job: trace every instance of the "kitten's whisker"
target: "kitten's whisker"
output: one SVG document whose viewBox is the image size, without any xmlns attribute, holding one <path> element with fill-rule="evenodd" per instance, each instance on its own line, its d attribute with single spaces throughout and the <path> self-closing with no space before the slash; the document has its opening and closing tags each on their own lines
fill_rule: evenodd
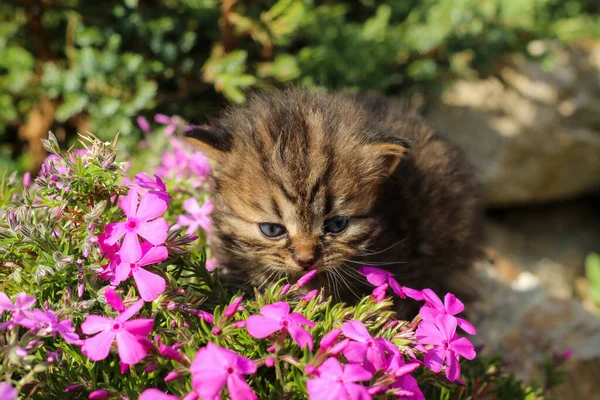
<svg viewBox="0 0 600 400">
<path fill-rule="evenodd" d="M 371 261 L 359 262 L 351 260 L 343 259 L 342 258 L 343 261 L 363 266 L 364 265 L 379 266 L 383 266 L 399 264 L 405 264 L 408 262 L 404 261 L 399 261 L 383 262 Z"/>
<path fill-rule="evenodd" d="M 339 276 L 341 281 L 356 298 L 360 300 L 361 296 L 356 293 L 352 288 L 350 284 L 347 281 L 342 274 L 344 272 L 344 268 L 337 268 L 332 271 Z M 352 276 L 349 277 L 353 278 Z"/>
<path fill-rule="evenodd" d="M 382 250 L 377 251 L 373 252 L 363 252 L 361 255 L 359 252 L 359 256 L 368 256 L 377 255 L 389 250 L 398 245 L 402 243 L 408 239 L 409 238 L 405 238 L 396 242 L 390 246 Z"/>
</svg>

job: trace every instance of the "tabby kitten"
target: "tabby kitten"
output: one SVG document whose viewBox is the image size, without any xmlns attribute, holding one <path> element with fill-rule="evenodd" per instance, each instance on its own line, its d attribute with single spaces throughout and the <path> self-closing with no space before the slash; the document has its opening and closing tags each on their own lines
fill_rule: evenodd
<svg viewBox="0 0 600 400">
<path fill-rule="evenodd" d="M 246 104 L 228 109 L 213 124 L 198 127 L 186 134 L 209 159 L 212 168 L 213 212 L 213 229 L 210 240 L 225 280 L 240 286 L 261 287 L 286 276 L 293 280 L 313 269 L 319 271 L 312 287 L 323 287 L 338 300 L 351 301 L 372 290 L 356 270 L 363 265 L 372 265 L 392 271 L 402 285 L 418 289 L 428 287 L 440 292 L 464 292 L 466 273 L 480 253 L 481 216 L 476 183 L 463 155 L 449 142 L 435 133 L 420 118 L 397 101 L 374 95 L 356 96 L 314 93 L 297 89 L 288 89 L 252 96 Z"/>
</svg>

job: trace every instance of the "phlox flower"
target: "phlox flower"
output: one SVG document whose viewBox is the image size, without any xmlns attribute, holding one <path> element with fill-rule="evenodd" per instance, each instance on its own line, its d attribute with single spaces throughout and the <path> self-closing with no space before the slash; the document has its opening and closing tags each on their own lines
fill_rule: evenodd
<svg viewBox="0 0 600 400">
<path fill-rule="evenodd" d="M 415 300 L 422 300 L 422 296 L 420 291 L 406 287 L 400 285 L 391 272 L 370 266 L 362 266 L 358 271 L 367 278 L 367 281 L 373 285 L 378 287 L 386 283 L 391 287 L 395 294 L 402 298 L 410 297 Z M 378 293 L 373 293 L 376 298 Z"/>
<path fill-rule="evenodd" d="M 115 244 L 119 239 L 124 238 L 121 246 L 120 255 L 124 252 L 129 253 L 131 259 L 140 259 L 142 255 L 142 251 L 138 235 L 142 237 L 155 246 L 163 244 L 167 237 L 168 225 L 164 218 L 157 218 L 165 212 L 168 207 L 168 202 L 163 198 L 152 193 L 148 193 L 143 195 L 138 207 L 138 194 L 135 189 L 131 189 L 128 194 L 119 205 L 127 217 L 127 222 L 114 222 L 107 225 L 106 229 L 107 233 L 106 244 L 110 246 Z"/>
<path fill-rule="evenodd" d="M 12 319 L 6 323 L 2 324 L 2 328 L 10 327 L 14 323 L 24 326 L 28 328 L 33 328 L 37 324 L 26 317 L 25 312 L 31 308 L 35 304 L 36 300 L 35 296 L 30 296 L 23 292 L 20 293 L 16 296 L 14 304 L 6 294 L 0 291 L 0 312 L 9 311 L 12 313 Z"/>
<path fill-rule="evenodd" d="M 421 390 L 418 385 L 417 380 L 412 376 L 410 374 L 421 365 L 417 362 L 413 362 L 406 364 L 401 354 L 394 354 L 390 360 L 386 372 L 389 373 L 394 374 L 396 381 L 390 386 L 400 391 L 396 393 L 402 398 L 408 400 L 426 400 Z"/>
<path fill-rule="evenodd" d="M 32 311 L 26 311 L 24 312 L 28 319 L 36 323 L 40 333 L 47 335 L 51 335 L 55 337 L 57 333 L 61 335 L 66 342 L 73 344 L 79 342 L 79 335 L 76 333 L 71 321 L 67 320 L 60 321 L 52 311 L 43 311 L 39 309 L 36 309 Z"/>
<path fill-rule="evenodd" d="M 307 384 L 307 388 L 310 400 L 367 400 L 372 398 L 365 386 L 355 383 L 372 379 L 372 373 L 361 366 L 357 364 L 347 364 L 342 366 L 338 360 L 334 358 L 328 358 L 317 370 L 318 376 L 309 380 Z"/>
<path fill-rule="evenodd" d="M 0 383 L 0 399 L 5 400 L 14 400 L 18 397 L 18 393 L 12 385 L 11 383 L 5 381 L 5 382 Z"/>
<path fill-rule="evenodd" d="M 290 314 L 290 305 L 286 302 L 277 302 L 272 304 L 263 306 L 260 310 L 262 315 L 253 315 L 248 318 L 247 323 L 248 333 L 255 338 L 265 338 L 278 331 L 284 332 L 288 332 L 292 338 L 300 347 L 305 348 L 307 344 L 311 351 L 313 347 L 313 340 L 311 334 L 304 328 L 300 325 L 306 325 L 314 327 L 316 324 L 298 313 L 294 313 Z"/>
<path fill-rule="evenodd" d="M 354 363 L 363 364 L 367 370 L 374 372 L 387 366 L 387 357 L 386 352 L 393 353 L 399 352 L 395 346 L 383 338 L 374 338 L 371 336 L 362 322 L 356 320 L 352 320 L 342 325 L 342 331 L 345 336 L 353 340 L 346 347 L 343 352 L 344 355 L 349 362 Z"/>
<path fill-rule="evenodd" d="M 155 174 L 153 179 L 144 173 L 139 173 L 135 175 L 134 180 L 132 184 L 142 196 L 148 193 L 152 193 L 157 195 L 163 198 L 168 202 L 170 198 L 165 184 L 158 175 Z"/>
<path fill-rule="evenodd" d="M 450 293 L 447 293 L 444 298 L 444 304 L 441 300 L 431 289 L 425 289 L 422 291 L 423 299 L 426 303 L 419 311 L 419 316 L 425 320 L 434 320 L 439 315 L 448 315 L 453 316 L 460 313 L 464 310 L 464 306 L 462 302 L 456 298 L 456 296 Z M 456 317 L 457 325 L 466 332 L 473 335 L 477 333 L 477 331 L 475 327 L 467 321 L 461 318 Z"/>
<path fill-rule="evenodd" d="M 168 252 L 165 246 L 158 246 L 154 247 L 148 242 L 141 243 L 141 256 L 136 259 L 133 254 L 122 250 L 119 253 L 119 261 L 115 267 L 114 274 L 111 280 L 111 285 L 115 286 L 126 279 L 131 275 L 134 279 L 139 292 L 142 299 L 147 302 L 154 301 L 159 295 L 165 291 L 166 286 L 166 282 L 164 278 L 143 268 L 145 266 L 161 262 L 168 258 Z"/>
<path fill-rule="evenodd" d="M 201 399 L 206 400 L 211 400 L 218 399 L 223 387 L 227 386 L 229 397 L 233 400 L 244 400 L 257 399 L 257 397 L 245 380 L 244 375 L 252 374 L 256 372 L 257 366 L 252 360 L 242 356 L 231 350 L 220 347 L 209 342 L 207 345 L 199 350 L 190 368 L 192 375 L 192 386 Z"/>
<path fill-rule="evenodd" d="M 243 299 L 243 297 L 241 296 L 236 297 L 227 308 L 224 310 L 223 315 L 224 317 L 228 318 L 233 316 L 238 310 Z"/>
<path fill-rule="evenodd" d="M 211 221 L 208 216 L 213 211 L 213 204 L 210 199 L 205 200 L 201 207 L 195 198 L 189 198 L 183 202 L 183 207 L 190 215 L 183 214 L 178 216 L 177 226 L 187 226 L 186 234 L 190 235 L 194 233 L 201 227 L 206 231 L 210 230 L 211 226 Z"/>
<path fill-rule="evenodd" d="M 153 325 L 153 319 L 138 319 L 130 321 L 130 318 L 137 314 L 143 305 L 143 300 L 139 300 L 120 314 L 114 319 L 97 315 L 89 315 L 86 320 L 81 326 L 83 333 L 89 335 L 99 333 L 95 336 L 85 339 L 82 348 L 82 352 L 89 358 L 94 361 L 104 360 L 107 357 L 113 342 L 116 339 L 119 356 L 122 362 L 130 365 L 137 363 L 146 356 L 146 349 L 136 340 L 136 335 L 141 336 L 146 336 L 151 332 Z"/>
<path fill-rule="evenodd" d="M 459 356 L 472 360 L 476 354 L 472 344 L 467 338 L 459 338 L 456 332 L 457 323 L 456 318 L 446 314 L 439 314 L 434 321 L 430 320 L 423 320 L 419 325 L 416 332 L 416 336 L 421 345 L 430 346 L 427 350 L 424 359 L 425 365 L 431 370 L 435 372 L 440 372 L 445 361 L 446 367 L 445 374 L 449 381 L 456 381 L 460 376 L 460 367 Z"/>
<path fill-rule="evenodd" d="M 166 115 L 162 114 L 155 114 L 154 118 L 157 123 L 161 124 L 166 126 L 164 133 L 167 136 L 171 136 L 176 130 L 178 125 L 181 120 L 180 116 L 172 116 L 170 117 Z"/>
</svg>

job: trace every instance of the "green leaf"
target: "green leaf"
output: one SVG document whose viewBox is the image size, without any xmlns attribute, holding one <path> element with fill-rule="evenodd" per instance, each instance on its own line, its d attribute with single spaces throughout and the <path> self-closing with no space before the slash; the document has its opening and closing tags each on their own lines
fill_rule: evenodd
<svg viewBox="0 0 600 400">
<path fill-rule="evenodd" d="M 83 111 L 84 107 L 88 104 L 88 97 L 82 94 L 69 93 L 64 96 L 63 102 L 56 108 L 55 116 L 58 121 L 63 122 L 80 112 Z"/>
</svg>

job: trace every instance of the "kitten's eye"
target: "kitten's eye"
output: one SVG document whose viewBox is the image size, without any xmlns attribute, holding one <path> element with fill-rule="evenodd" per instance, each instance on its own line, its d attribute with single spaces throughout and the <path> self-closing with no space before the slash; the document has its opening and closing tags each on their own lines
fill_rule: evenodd
<svg viewBox="0 0 600 400">
<path fill-rule="evenodd" d="M 271 223 L 261 223 L 260 222 L 259 227 L 261 231 L 266 237 L 271 238 L 277 238 L 285 234 L 285 227 L 279 224 Z"/>
<path fill-rule="evenodd" d="M 345 217 L 338 216 L 325 221 L 324 226 L 325 233 L 338 234 L 345 230 L 349 223 L 349 219 Z"/>
</svg>

